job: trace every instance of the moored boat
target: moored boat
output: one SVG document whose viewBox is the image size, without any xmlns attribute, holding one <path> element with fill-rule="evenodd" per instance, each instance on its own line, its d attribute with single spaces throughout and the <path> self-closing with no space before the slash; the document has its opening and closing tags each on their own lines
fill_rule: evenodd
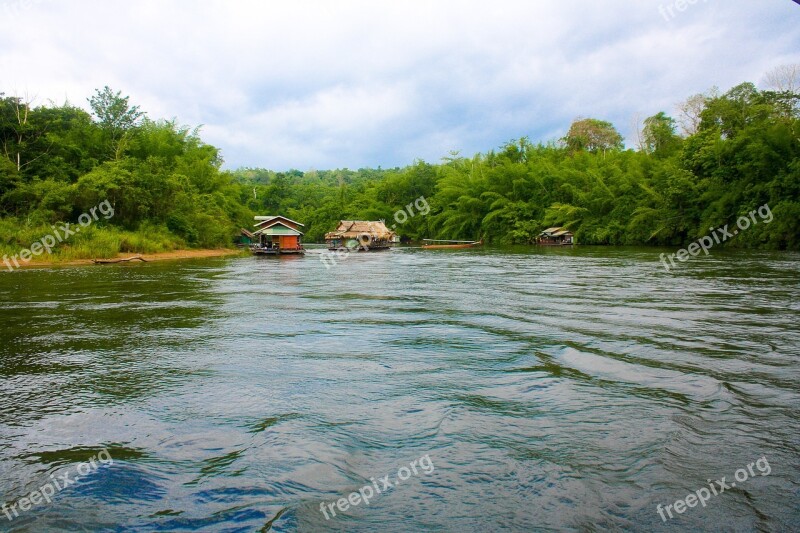
<svg viewBox="0 0 800 533">
<path fill-rule="evenodd" d="M 483 245 L 483 240 L 477 241 L 460 241 L 446 240 L 424 239 L 423 249 L 462 249 L 471 248 Z"/>
<path fill-rule="evenodd" d="M 565 228 L 561 227 L 553 227 L 545 230 L 540 233 L 536 241 L 537 244 L 547 246 L 555 246 L 568 245 L 570 246 L 575 244 L 574 234 Z"/>
<path fill-rule="evenodd" d="M 397 234 L 385 226 L 384 221 L 353 221 L 341 220 L 336 230 L 325 234 L 325 241 L 330 251 L 345 249 L 349 251 L 376 251 L 387 250 L 394 245 L 397 240 Z"/>
<path fill-rule="evenodd" d="M 275 256 L 291 254 L 296 255 L 305 255 L 305 249 L 300 241 L 303 234 L 300 230 L 303 224 L 282 216 L 256 216 L 256 230 L 250 234 L 259 241 L 250 245 L 250 251 L 256 256 Z"/>
</svg>

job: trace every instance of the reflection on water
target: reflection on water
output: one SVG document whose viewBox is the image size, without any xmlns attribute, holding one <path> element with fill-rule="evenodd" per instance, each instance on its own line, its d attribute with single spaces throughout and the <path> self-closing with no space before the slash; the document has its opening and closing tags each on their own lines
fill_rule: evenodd
<svg viewBox="0 0 800 533">
<path fill-rule="evenodd" d="M 670 274 L 658 263 L 659 250 L 578 247 L 574 249 L 491 248 L 461 251 L 402 249 L 380 254 L 354 254 L 329 270 L 313 255 L 293 260 L 248 258 L 23 271 L 0 276 L 0 502 L 14 503 L 58 474 L 107 448 L 115 464 L 99 469 L 11 522 L 0 512 L 0 530 L 272 531 L 471 531 L 559 529 L 693 530 L 790 530 L 800 522 L 797 499 L 800 482 L 800 328 L 800 255 L 719 251 L 693 260 Z M 426 454 L 437 468 L 326 521 L 318 506 L 333 502 Z M 768 458 L 771 475 L 759 475 L 664 524 L 655 510 L 758 460 Z"/>
</svg>

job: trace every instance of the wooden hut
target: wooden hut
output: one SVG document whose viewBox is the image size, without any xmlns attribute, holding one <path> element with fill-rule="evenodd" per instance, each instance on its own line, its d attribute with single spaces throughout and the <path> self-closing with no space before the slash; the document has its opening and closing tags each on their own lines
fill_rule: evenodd
<svg viewBox="0 0 800 533">
<path fill-rule="evenodd" d="M 299 229 L 305 225 L 282 216 L 256 216 L 256 229 L 252 234 L 258 240 L 257 244 L 251 245 L 251 250 L 258 255 L 301 254 L 305 253 L 301 240 L 303 233 Z"/>
<path fill-rule="evenodd" d="M 544 245 L 575 245 L 574 236 L 572 232 L 562 227 L 553 227 L 547 229 L 540 233 L 537 239 L 537 244 Z"/>
<path fill-rule="evenodd" d="M 326 233 L 325 240 L 329 249 L 334 250 L 344 248 L 354 251 L 385 250 L 395 243 L 397 237 L 396 233 L 387 228 L 383 221 L 348 221 L 342 220 L 334 231 Z"/>
</svg>

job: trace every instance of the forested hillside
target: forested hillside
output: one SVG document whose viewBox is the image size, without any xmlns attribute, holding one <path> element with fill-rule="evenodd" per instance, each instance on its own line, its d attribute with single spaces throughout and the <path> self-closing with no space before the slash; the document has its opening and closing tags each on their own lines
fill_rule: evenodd
<svg viewBox="0 0 800 533">
<path fill-rule="evenodd" d="M 229 246 L 240 221 L 246 221 L 250 214 L 241 204 L 241 187 L 235 184 L 230 175 L 219 171 L 222 161 L 217 148 L 203 143 L 197 133 L 170 121 L 151 121 L 124 97 L 105 88 L 90 99 L 93 115 L 73 105 L 30 107 L 20 97 L 0 97 L 0 140 L 3 155 L 0 159 L 0 226 L 3 251 L 13 253 L 52 231 L 51 224 L 76 221 L 81 214 L 107 200 L 113 206 L 114 215 L 86 228 L 59 247 L 61 254 L 70 257 L 114 256 L 118 251 L 156 252 L 185 247 Z"/>
<path fill-rule="evenodd" d="M 114 217 L 102 218 L 57 248 L 63 257 L 109 257 L 120 251 L 152 252 L 187 247 L 230 247 L 240 227 L 251 226 L 253 214 L 282 214 L 306 224 L 308 241 L 317 241 L 341 219 L 387 219 L 422 196 L 432 208 L 397 225 L 400 234 L 412 238 L 484 239 L 493 243 L 531 243 L 542 228 L 566 225 L 582 244 L 680 245 L 708 233 L 710 227 L 733 223 L 738 216 L 768 203 L 775 218 L 770 224 L 757 224 L 728 244 L 734 246 L 800 250 L 800 98 L 795 88 L 765 92 L 746 82 L 721 95 L 715 91 L 691 97 L 682 105 L 678 122 L 663 112 L 646 119 L 635 150 L 623 148 L 623 140 L 612 124 L 594 119 L 576 119 L 563 139 L 543 146 L 522 138 L 490 152 L 467 158 L 453 152 L 436 164 L 418 161 L 406 168 L 277 172 L 259 169 L 222 170 L 220 150 L 202 142 L 198 133 L 171 121 L 149 119 L 119 93 L 104 87 L 88 100 L 92 113 L 70 104 L 33 107 L 22 98 L 0 95 L 0 252 L 13 253 L 52 231 L 52 224 L 72 221 L 107 199 L 114 208 Z"/>
<path fill-rule="evenodd" d="M 251 191 L 246 203 L 252 211 L 283 213 L 308 225 L 310 239 L 317 240 L 340 219 L 392 219 L 395 212 L 424 195 L 432 209 L 427 216 L 414 216 L 398 227 L 401 234 L 413 238 L 483 239 L 496 243 L 531 243 L 546 226 L 565 226 L 575 231 L 578 241 L 585 244 L 644 245 L 680 245 L 708 233 L 710 227 L 734 223 L 737 217 L 767 203 L 775 216 L 771 224 L 755 226 L 728 244 L 732 246 L 799 249 L 800 245 L 800 125 L 798 118 L 798 96 L 794 91 L 762 92 L 746 82 L 723 94 L 694 95 L 682 105 L 681 124 L 662 112 L 645 120 L 636 150 L 624 150 L 621 137 L 612 124 L 594 119 L 576 120 L 563 140 L 549 145 L 533 144 L 523 137 L 496 150 L 469 158 L 452 153 L 437 165 L 419 161 L 405 169 L 276 173 L 257 169 L 242 169 L 233 174 Z"/>
</svg>

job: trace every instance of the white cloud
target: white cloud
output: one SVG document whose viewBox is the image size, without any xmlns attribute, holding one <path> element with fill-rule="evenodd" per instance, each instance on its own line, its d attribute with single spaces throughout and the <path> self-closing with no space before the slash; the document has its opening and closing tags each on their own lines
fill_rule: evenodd
<svg viewBox="0 0 800 533">
<path fill-rule="evenodd" d="M 364 1 L 348 0 L 156 2 L 34 0 L 26 9 L 23 0 L 0 0 L 5 28 L 0 35 L 1 91 L 37 93 L 40 102 L 68 100 L 82 106 L 95 89 L 107 84 L 126 93 L 153 117 L 176 118 L 182 124 L 203 124 L 203 138 L 221 148 L 229 166 L 262 165 L 277 169 L 407 165 L 416 157 L 435 161 L 454 148 L 471 155 L 525 134 L 535 141 L 560 136 L 576 116 L 593 116 L 612 121 L 631 139 L 630 117 L 671 110 L 676 101 L 717 84 L 724 89 L 743 81 L 758 82 L 765 71 L 778 64 L 800 61 L 800 7 L 788 0 L 755 3 L 747 0 L 712 0 L 697 2 L 667 21 L 658 9 L 671 3 L 630 0 L 535 2 L 529 0 L 467 1 Z"/>
</svg>

